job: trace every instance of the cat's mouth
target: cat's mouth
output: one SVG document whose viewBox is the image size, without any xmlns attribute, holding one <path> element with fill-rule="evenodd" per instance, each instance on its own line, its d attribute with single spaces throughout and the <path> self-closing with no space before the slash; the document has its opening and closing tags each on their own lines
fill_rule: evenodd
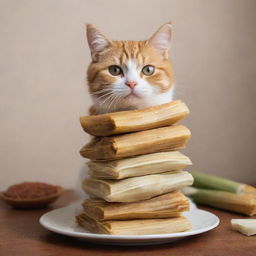
<svg viewBox="0 0 256 256">
<path fill-rule="evenodd" d="M 142 98 L 136 94 L 132 91 L 132 92 L 125 96 L 124 99 L 133 98 L 131 97 Z"/>
</svg>

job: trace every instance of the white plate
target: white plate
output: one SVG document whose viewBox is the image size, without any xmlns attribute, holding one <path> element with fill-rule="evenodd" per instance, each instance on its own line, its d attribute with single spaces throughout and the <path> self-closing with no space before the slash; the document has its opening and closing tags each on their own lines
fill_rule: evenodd
<svg viewBox="0 0 256 256">
<path fill-rule="evenodd" d="M 189 218 L 192 223 L 192 228 L 190 231 L 166 234 L 138 235 L 113 235 L 97 234 L 88 232 L 83 228 L 79 226 L 75 223 L 75 216 L 82 211 L 81 206 L 81 201 L 72 204 L 66 207 L 54 210 L 51 211 L 43 215 L 40 219 L 40 224 L 49 230 L 57 233 L 73 237 L 84 239 L 91 242 L 105 244 L 128 245 L 162 244 L 174 241 L 185 237 L 202 233 L 210 230 L 216 227 L 219 223 L 219 218 L 215 215 L 209 212 L 202 210 L 197 209 L 195 205 L 191 205 L 191 210 L 183 214 L 185 216 Z"/>
</svg>

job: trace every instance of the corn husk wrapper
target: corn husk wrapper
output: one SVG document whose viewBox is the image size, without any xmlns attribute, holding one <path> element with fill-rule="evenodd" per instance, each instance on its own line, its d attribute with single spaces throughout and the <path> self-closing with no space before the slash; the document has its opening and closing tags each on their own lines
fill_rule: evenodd
<svg viewBox="0 0 256 256">
<path fill-rule="evenodd" d="M 109 202 L 133 202 L 147 199 L 179 189 L 192 184 L 193 183 L 193 179 L 192 175 L 185 171 L 176 171 L 172 172 L 168 172 L 160 174 L 155 174 L 137 177 L 133 177 L 120 180 L 112 180 L 89 178 L 85 179 L 82 185 L 83 190 L 90 195 L 99 198 L 103 199 Z"/>
<path fill-rule="evenodd" d="M 89 217 L 98 221 L 107 220 L 116 220 L 139 219 L 143 219 L 175 217 L 180 216 L 181 213 L 189 210 L 189 201 L 182 193 L 178 191 L 173 192 L 162 195 L 146 200 L 136 202 L 132 203 L 111 203 L 100 200 L 92 199 L 85 200 L 82 205 L 84 209 L 85 214 Z"/>
<path fill-rule="evenodd" d="M 183 169 L 185 167 L 192 164 L 191 160 L 188 157 L 177 151 L 172 151 L 168 152 L 161 152 L 148 154 L 135 157 L 111 161 L 89 161 L 87 164 L 89 168 L 89 174 L 93 177 L 97 178 L 110 179 L 121 179 L 129 177 L 140 176 L 157 173 L 161 173 L 170 171 Z"/>
<path fill-rule="evenodd" d="M 171 125 L 179 121 L 185 117 L 189 114 L 189 110 L 187 106 L 181 100 L 176 100 L 172 102 L 143 109 L 110 113 L 99 115 L 84 116 L 80 117 L 80 121 L 81 125 L 86 132 L 92 135 L 97 136 L 107 136 L 115 134 L 125 133 L 145 130 L 157 128 Z"/>
<path fill-rule="evenodd" d="M 191 229 L 191 223 L 187 218 L 183 216 L 171 218 L 157 219 L 147 219 L 125 220 L 111 220 L 99 222 L 94 220 L 90 218 L 84 214 L 79 214 L 76 218 L 78 224 L 84 227 L 89 231 L 95 233 L 100 233 L 114 235 L 137 235 L 160 234 L 182 232 Z"/>
<path fill-rule="evenodd" d="M 94 138 L 80 150 L 80 154 L 84 157 L 95 160 L 112 160 L 134 156 L 162 151 L 176 150 L 177 149 L 184 148 L 191 134 L 188 128 L 182 125 L 173 126 L 165 127 L 144 131 L 121 135 L 99 138 L 101 137 Z"/>
</svg>

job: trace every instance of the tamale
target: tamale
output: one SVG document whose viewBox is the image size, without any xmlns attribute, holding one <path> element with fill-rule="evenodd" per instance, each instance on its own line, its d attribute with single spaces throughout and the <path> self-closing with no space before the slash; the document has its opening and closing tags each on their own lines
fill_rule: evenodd
<svg viewBox="0 0 256 256">
<path fill-rule="evenodd" d="M 89 158 L 95 160 L 112 160 L 144 154 L 157 152 L 162 151 L 175 150 L 184 147 L 191 135 L 191 134 L 188 128 L 182 125 L 173 126 L 165 127 L 144 131 L 137 132 L 128 134 L 105 137 L 100 138 L 100 137 L 95 138 L 81 149 L 80 154 L 84 157 Z"/>
<path fill-rule="evenodd" d="M 76 216 L 77 223 L 85 228 L 89 231 L 93 233 L 100 233 L 114 235 L 140 235 L 157 234 L 161 234 L 181 232 L 186 231 L 191 229 L 191 223 L 186 217 L 182 216 L 172 218 L 154 219 L 146 219 L 124 220 L 111 220 L 99 222 L 94 220 L 90 218 L 84 214 L 79 214 L 81 215 Z"/>
<path fill-rule="evenodd" d="M 193 183 L 193 179 L 192 175 L 185 171 L 175 171 L 159 174 L 154 174 L 143 176 L 137 177 L 133 177 L 120 180 L 112 180 L 89 178 L 85 179 L 82 184 L 82 189 L 90 195 L 91 195 L 109 202 L 133 202 L 148 199 L 153 197 L 159 195 L 173 191 L 190 185 Z"/>
<path fill-rule="evenodd" d="M 135 157 L 127 158 L 118 160 L 110 161 L 89 161 L 87 164 L 89 168 L 89 174 L 93 177 L 107 179 L 121 179 L 129 177 L 140 176 L 157 173 L 160 173 L 175 170 L 179 170 L 187 166 L 192 164 L 189 158 L 181 153 L 177 151 L 171 151 L 169 152 L 161 152 L 142 155 Z"/>
<path fill-rule="evenodd" d="M 95 136 L 107 136 L 115 134 L 125 133 L 145 130 L 167 126 L 171 125 L 179 121 L 185 117 L 189 114 L 189 110 L 187 106 L 181 100 L 176 100 L 172 102 L 143 109 L 117 112 L 98 115 L 84 116 L 80 117 L 80 122 L 84 130 L 88 133 Z"/>
<path fill-rule="evenodd" d="M 175 217 L 180 216 L 182 212 L 189 210 L 189 201 L 182 193 L 178 191 L 173 192 L 169 193 L 155 197 L 150 199 L 137 202 L 129 203 L 110 203 L 102 200 L 90 199 L 85 200 L 82 205 L 84 209 L 85 214 L 91 218 L 98 221 L 107 220 L 114 220 L 143 219 L 160 218 Z"/>
</svg>

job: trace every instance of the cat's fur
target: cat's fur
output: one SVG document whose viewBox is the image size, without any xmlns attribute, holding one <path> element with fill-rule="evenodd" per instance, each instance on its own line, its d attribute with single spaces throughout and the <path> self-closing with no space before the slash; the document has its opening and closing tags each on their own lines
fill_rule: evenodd
<svg viewBox="0 0 256 256">
<path fill-rule="evenodd" d="M 174 80 L 172 67 L 168 58 L 171 38 L 171 23 L 166 23 L 159 28 L 148 40 L 142 41 L 114 41 L 109 39 L 93 26 L 89 24 L 87 26 L 87 37 L 89 46 L 91 51 L 92 61 L 88 68 L 87 77 L 89 88 L 93 101 L 93 105 L 90 110 L 90 114 L 97 114 L 142 108 L 166 103 L 171 101 L 173 97 Z M 122 70 L 122 74 L 113 76 L 110 72 L 109 67 L 113 65 L 118 65 Z M 146 75 L 142 73 L 142 69 L 147 65 L 154 66 L 155 70 L 152 75 Z M 136 86 L 129 86 L 131 83 L 136 83 Z"/>
</svg>

